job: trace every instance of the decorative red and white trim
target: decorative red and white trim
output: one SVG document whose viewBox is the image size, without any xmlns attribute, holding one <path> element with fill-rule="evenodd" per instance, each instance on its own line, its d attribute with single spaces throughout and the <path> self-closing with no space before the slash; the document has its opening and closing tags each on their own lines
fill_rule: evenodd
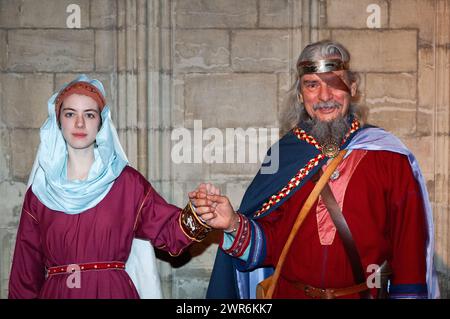
<svg viewBox="0 0 450 319">
<path fill-rule="evenodd" d="M 277 194 L 271 196 L 267 202 L 263 204 L 261 209 L 257 211 L 254 215 L 254 217 L 258 217 L 269 209 L 289 194 L 293 189 L 297 187 L 304 178 L 304 177 L 308 175 L 312 168 L 318 165 L 319 161 L 326 157 L 321 153 L 312 159 L 301 169 L 299 171 L 289 182 L 286 186 L 281 189 Z"/>
<path fill-rule="evenodd" d="M 304 167 L 300 169 L 296 175 L 290 180 L 286 186 L 281 189 L 278 193 L 271 196 L 268 201 L 264 203 L 260 209 L 254 213 L 253 217 L 257 217 L 265 212 L 289 194 L 292 190 L 296 188 L 300 183 L 319 162 L 326 157 L 322 152 L 315 157 L 310 160 Z M 294 128 L 293 133 L 301 140 L 305 141 L 309 144 L 315 147 L 320 151 L 322 151 L 322 146 L 317 142 L 313 136 L 309 135 L 302 129 L 298 128 Z M 355 118 L 352 122 L 351 127 L 349 131 L 345 136 L 341 145 L 343 145 L 349 136 L 360 128 L 359 122 Z"/>
<path fill-rule="evenodd" d="M 317 142 L 313 136 L 307 134 L 303 129 L 297 127 L 293 129 L 293 133 L 301 140 L 305 141 L 309 144 L 316 147 L 318 150 L 322 151 L 322 146 Z M 354 119 L 352 122 L 349 132 L 345 135 L 341 144 L 342 145 L 344 144 L 349 136 L 360 128 L 360 124 L 358 120 Z"/>
<path fill-rule="evenodd" d="M 250 242 L 251 237 L 250 226 L 249 220 L 244 216 L 238 212 L 239 222 L 239 227 L 236 234 L 235 239 L 232 245 L 229 249 L 223 251 L 227 252 L 226 253 L 231 255 L 235 257 L 239 257 L 243 255 L 248 246 Z"/>
</svg>

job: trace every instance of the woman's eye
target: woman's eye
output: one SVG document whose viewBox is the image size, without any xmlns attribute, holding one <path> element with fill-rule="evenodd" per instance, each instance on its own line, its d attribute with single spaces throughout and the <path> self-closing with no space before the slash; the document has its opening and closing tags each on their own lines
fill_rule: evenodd
<svg viewBox="0 0 450 319">
<path fill-rule="evenodd" d="M 69 118 L 73 116 L 75 114 L 71 112 L 67 112 L 63 115 L 68 118 Z"/>
<path fill-rule="evenodd" d="M 95 119 L 95 115 L 91 113 L 88 113 L 87 116 L 89 119 Z"/>
</svg>

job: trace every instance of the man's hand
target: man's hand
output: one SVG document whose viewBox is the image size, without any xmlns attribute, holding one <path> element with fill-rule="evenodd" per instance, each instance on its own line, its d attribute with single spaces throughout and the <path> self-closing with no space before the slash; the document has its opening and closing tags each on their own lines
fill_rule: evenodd
<svg viewBox="0 0 450 319">
<path fill-rule="evenodd" d="M 210 226 L 216 229 L 220 229 L 229 231 L 235 228 L 238 218 L 229 200 L 226 196 L 221 196 L 218 188 L 211 184 L 200 184 L 198 188 L 194 191 L 189 193 L 189 197 L 196 209 L 196 212 L 202 220 Z"/>
</svg>

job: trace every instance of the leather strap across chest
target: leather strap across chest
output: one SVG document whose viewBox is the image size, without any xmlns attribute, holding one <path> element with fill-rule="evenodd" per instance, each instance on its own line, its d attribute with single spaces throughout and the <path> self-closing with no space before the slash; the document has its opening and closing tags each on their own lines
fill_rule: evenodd
<svg viewBox="0 0 450 319">
<path fill-rule="evenodd" d="M 322 198 L 326 206 L 341 239 L 345 250 L 350 262 L 354 279 L 357 284 L 365 283 L 366 279 L 365 274 L 359 253 L 350 230 L 342 212 L 328 184 L 325 185 L 321 193 Z M 362 298 L 370 298 L 369 290 L 366 290 L 360 293 Z"/>
</svg>

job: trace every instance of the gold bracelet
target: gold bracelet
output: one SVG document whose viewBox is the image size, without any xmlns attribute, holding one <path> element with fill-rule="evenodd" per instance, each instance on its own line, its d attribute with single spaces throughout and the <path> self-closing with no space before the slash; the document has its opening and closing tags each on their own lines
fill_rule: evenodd
<svg viewBox="0 0 450 319">
<path fill-rule="evenodd" d="M 203 222 L 195 212 L 190 201 L 189 201 L 185 208 L 181 212 L 179 221 L 181 229 L 186 236 L 192 240 L 199 241 L 203 240 L 206 236 L 212 229 L 210 226 Z"/>
</svg>

